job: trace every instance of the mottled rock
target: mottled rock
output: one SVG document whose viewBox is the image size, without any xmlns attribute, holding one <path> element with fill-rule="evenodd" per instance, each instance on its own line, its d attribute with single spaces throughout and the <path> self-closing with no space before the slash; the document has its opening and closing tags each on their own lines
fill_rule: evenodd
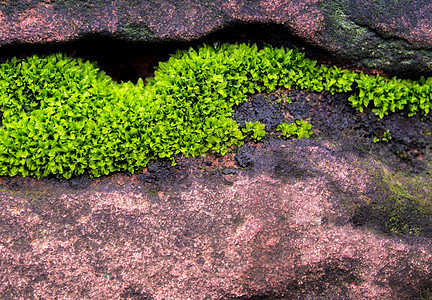
<svg viewBox="0 0 432 300">
<path fill-rule="evenodd" d="M 417 75 L 421 73 L 430 73 L 432 64 L 432 5 L 426 0 L 379 1 L 353 0 L 320 1 L 316 0 L 261 0 L 257 1 L 239 0 L 184 0 L 180 1 L 96 0 L 5 0 L 0 3 L 0 46 L 28 43 L 42 43 L 70 41 L 94 35 L 103 36 L 130 41 L 154 42 L 177 41 L 189 41 L 205 37 L 214 32 L 238 24 L 272 24 L 283 31 L 297 37 L 311 45 L 317 46 L 344 62 L 364 69 L 376 69 L 401 75 Z"/>
<path fill-rule="evenodd" d="M 263 143 L 242 145 L 237 154 L 220 157 L 179 158 L 174 168 L 166 160 L 152 162 L 147 169 L 134 174 L 115 174 L 94 180 L 84 176 L 60 182 L 56 179 L 0 178 L 0 298 L 9 299 L 226 299 L 258 297 L 270 299 L 429 299 L 432 294 L 432 198 L 430 168 L 431 121 L 420 117 L 408 118 L 398 114 L 379 121 L 370 111 L 360 115 L 347 105 L 347 95 L 311 94 L 292 90 L 287 93 L 293 102 L 280 104 L 285 120 L 306 119 L 313 124 L 316 139 L 282 141 L 267 136 Z M 192 41 L 234 24 L 274 24 L 266 28 L 287 32 L 353 65 L 403 74 L 429 71 L 431 62 L 431 6 L 425 1 L 316 1 L 312 0 L 272 1 L 134 1 L 0 0 L 0 49 L 16 49 L 23 46 L 62 42 L 105 36 L 122 40 L 147 42 Z M 239 121 L 260 121 L 273 128 L 282 115 L 273 108 L 274 95 L 266 99 L 259 95 L 235 111 Z M 380 137 L 389 128 L 393 139 L 386 144 L 372 144 L 374 136 Z"/>
<path fill-rule="evenodd" d="M 385 231 L 371 220 L 358 224 L 352 218 L 373 202 L 392 198 L 391 184 L 384 174 L 395 174 L 377 158 L 354 148 L 342 147 L 324 140 L 296 140 L 267 143 L 249 154 L 255 163 L 246 170 L 239 169 L 226 175 L 217 171 L 226 168 L 236 169 L 234 156 L 228 155 L 222 159 L 211 156 L 178 160 L 178 165 L 171 169 L 172 176 L 149 183 L 142 174 L 130 176 L 119 174 L 93 180 L 89 186 L 79 189 L 68 184 L 18 178 L 0 179 L 0 297 L 6 299 L 18 298 L 117 299 L 228 299 L 261 296 L 265 299 L 415 299 L 432 294 L 432 242 L 422 233 L 397 235 Z"/>
</svg>

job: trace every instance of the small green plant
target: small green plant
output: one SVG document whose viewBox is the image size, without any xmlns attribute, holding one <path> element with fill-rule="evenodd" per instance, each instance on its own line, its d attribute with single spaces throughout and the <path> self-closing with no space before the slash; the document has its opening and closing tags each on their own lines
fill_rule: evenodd
<svg viewBox="0 0 432 300">
<path fill-rule="evenodd" d="M 298 124 L 297 133 L 297 138 L 301 139 L 302 138 L 309 138 L 313 133 L 312 129 L 312 125 L 307 122 L 303 120 L 296 120 L 297 126 Z"/>
<path fill-rule="evenodd" d="M 349 100 L 353 106 L 361 112 L 372 103 L 373 107 L 372 111 L 381 118 L 382 118 L 390 112 L 392 113 L 406 109 L 408 110 L 408 116 L 412 116 L 422 111 L 425 116 L 429 113 L 431 106 L 432 78 L 426 79 L 422 76 L 419 81 L 414 81 L 405 79 L 401 80 L 394 77 L 390 79 L 378 75 L 372 76 L 361 73 L 356 79 L 358 92 L 350 96 Z"/>
<path fill-rule="evenodd" d="M 281 136 L 282 138 L 287 139 L 296 134 L 297 129 L 297 125 L 294 123 L 286 124 L 288 123 L 283 123 L 278 125 L 276 131 L 282 131 Z"/>
<path fill-rule="evenodd" d="M 277 104 L 284 103 L 289 104 L 291 103 L 291 99 L 288 97 L 290 96 L 288 96 L 283 93 L 279 91 L 275 94 L 277 95 L 277 99 L 272 103 Z"/>
<path fill-rule="evenodd" d="M 282 131 L 281 136 L 282 138 L 287 139 L 291 137 L 292 136 L 294 136 L 300 139 L 303 138 L 309 138 L 313 133 L 312 129 L 312 125 L 307 122 L 303 120 L 297 120 L 295 121 L 297 122 L 288 124 L 284 123 L 278 125 L 276 131 Z"/>
<path fill-rule="evenodd" d="M 265 124 L 261 124 L 261 123 L 257 121 L 258 122 L 245 122 L 246 126 L 246 127 L 242 129 L 242 132 L 245 134 L 250 135 L 251 138 L 256 141 L 260 141 L 265 135 L 266 134 L 265 129 Z"/>
<path fill-rule="evenodd" d="M 389 130 L 387 130 L 384 134 L 383 138 L 381 140 L 385 142 L 390 142 L 388 141 L 392 138 L 391 137 Z"/>
<path fill-rule="evenodd" d="M 391 138 L 390 132 L 388 129 L 384 134 L 382 139 L 377 138 L 379 137 L 374 137 L 374 138 L 373 142 L 376 143 L 380 142 L 380 141 L 388 143 L 392 137 Z"/>
</svg>

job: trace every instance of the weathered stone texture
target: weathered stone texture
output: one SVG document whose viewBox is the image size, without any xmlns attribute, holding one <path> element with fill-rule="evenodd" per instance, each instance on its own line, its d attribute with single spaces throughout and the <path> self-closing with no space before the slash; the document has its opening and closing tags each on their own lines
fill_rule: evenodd
<svg viewBox="0 0 432 300">
<path fill-rule="evenodd" d="M 0 294 L 2 298 L 128 299 L 229 299 L 236 297 L 266 296 L 276 299 L 283 297 L 290 299 L 407 299 L 431 292 L 431 277 L 432 245 L 430 240 L 420 238 L 413 244 L 407 238 L 399 239 L 353 225 L 349 219 L 353 203 L 367 203 L 379 186 L 376 182 L 376 172 L 386 169 L 381 163 L 368 155 L 345 150 L 327 141 L 285 141 L 253 153 L 254 164 L 246 170 L 236 169 L 232 155 L 221 159 L 207 158 L 180 160 L 169 181 L 163 179 L 147 184 L 145 172 L 132 176 L 119 174 L 89 182 L 82 187 L 82 183 L 39 181 L 31 179 L 1 179 L 0 216 Z"/>
<path fill-rule="evenodd" d="M 378 1 L 354 0 L 321 1 L 315 0 L 262 0 L 258 1 L 236 0 L 224 1 L 220 0 L 144 1 L 120 0 L 102 1 L 98 0 L 80 1 L 58 0 L 43 1 L 37 0 L 5 0 L 0 3 L 0 46 L 19 43 L 43 43 L 59 41 L 69 41 L 93 34 L 102 35 L 133 41 L 187 41 L 204 37 L 213 32 L 232 25 L 254 23 L 279 24 L 285 31 L 293 34 L 311 44 L 326 50 L 343 61 L 363 68 L 378 69 L 388 72 L 408 75 L 431 72 L 432 64 L 432 7 L 429 1 L 421 0 L 410 1 L 406 0 L 398 1 L 382 0 Z"/>
</svg>

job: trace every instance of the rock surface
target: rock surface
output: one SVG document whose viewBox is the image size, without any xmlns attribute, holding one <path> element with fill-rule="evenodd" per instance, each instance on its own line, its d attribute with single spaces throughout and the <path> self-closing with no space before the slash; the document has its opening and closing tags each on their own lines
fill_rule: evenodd
<svg viewBox="0 0 432 300">
<path fill-rule="evenodd" d="M 260 0 L 256 1 L 240 0 L 185 0 L 179 1 L 95 0 L 2 0 L 0 4 L 0 46 L 70 41 L 94 35 L 105 36 L 128 41 L 159 42 L 170 41 L 189 41 L 205 37 L 214 32 L 238 24 L 247 24 L 258 23 L 275 25 L 269 29 L 269 34 L 277 29 L 325 50 L 343 62 L 365 69 L 377 69 L 389 73 L 407 76 L 423 74 L 430 74 L 432 66 L 432 6 L 428 0 L 379 1 L 353 0 L 320 1 L 316 0 Z"/>
<path fill-rule="evenodd" d="M 254 165 L 245 170 L 235 167 L 233 155 L 219 160 L 211 157 L 179 161 L 179 165 L 171 169 L 171 177 L 147 183 L 144 173 L 130 176 L 119 174 L 89 182 L 73 183 L 42 182 L 30 179 L 1 179 L 0 232 L 0 294 L 2 298 L 133 299 L 229 299 L 262 296 L 268 299 L 414 299 L 432 292 L 432 244 L 430 239 L 388 236 L 379 231 L 354 226 L 351 220 L 352 203 L 365 205 L 380 191 L 378 171 L 389 172 L 383 164 L 367 154 L 343 149 L 328 142 L 308 140 L 282 142 L 263 147 L 253 155 Z"/>
<path fill-rule="evenodd" d="M 276 106 L 289 119 L 290 113 L 308 120 L 314 125 L 314 139 L 281 141 L 270 134 L 263 143 L 244 145 L 235 153 L 222 157 L 179 158 L 174 168 L 162 160 L 151 163 L 147 169 L 133 175 L 117 174 L 97 179 L 82 176 L 61 182 L 55 179 L 0 178 L 0 298 L 83 299 L 427 299 L 432 295 L 432 231 L 431 192 L 432 181 L 427 163 L 432 161 L 427 150 L 431 137 L 422 143 L 417 141 L 432 122 L 413 117 L 401 136 L 396 136 L 387 144 L 372 144 L 367 129 L 393 128 L 401 124 L 401 115 L 379 122 L 368 112 L 355 119 L 353 110 L 341 99 L 347 95 L 318 95 L 293 91 L 286 92 L 292 101 L 277 102 L 276 95 L 255 95 L 248 101 L 249 105 L 238 108 L 236 116 L 243 120 L 257 119 L 271 124 Z"/>
<path fill-rule="evenodd" d="M 0 178 L 0 298 L 9 299 L 257 299 L 429 299 L 432 295 L 432 186 L 430 153 L 432 120 L 419 116 L 410 119 L 399 113 L 378 121 L 370 110 L 361 115 L 347 105 L 347 95 L 311 94 L 293 90 L 278 92 L 272 95 L 256 95 L 236 110 L 234 116 L 241 125 L 245 120 L 265 123 L 269 135 L 262 144 L 244 144 L 236 153 L 221 157 L 179 158 L 175 168 L 163 160 L 150 163 L 148 168 L 135 174 L 115 174 L 97 180 L 83 176 L 64 181 L 54 179 Z M 359 67 L 406 75 L 429 73 L 432 62 L 432 7 L 427 1 L 305 0 L 248 1 L 244 0 L 221 1 L 144 1 L 0 0 L 0 61 L 26 45 L 29 52 L 38 45 L 45 45 L 50 52 L 54 43 L 106 37 L 127 41 L 156 42 L 205 40 L 211 33 L 228 28 L 247 30 L 241 24 L 268 24 L 253 27 L 252 33 L 274 38 L 280 45 L 291 44 L 291 36 L 333 54 L 342 61 Z M 314 126 L 313 139 L 282 141 L 274 137 L 274 128 L 282 120 L 291 121 L 304 118 Z M 153 65 L 135 53 L 129 62 L 143 67 L 136 75 L 147 74 Z M 372 144 L 374 137 L 382 138 L 387 129 L 391 132 L 391 141 Z M 155 61 L 166 54 L 161 52 L 152 56 Z M 119 70 L 114 79 L 126 78 Z M 102 48 L 108 52 L 111 39 Z M 292 100 L 278 102 L 281 96 Z M 106 56 L 109 65 L 113 57 Z"/>
</svg>

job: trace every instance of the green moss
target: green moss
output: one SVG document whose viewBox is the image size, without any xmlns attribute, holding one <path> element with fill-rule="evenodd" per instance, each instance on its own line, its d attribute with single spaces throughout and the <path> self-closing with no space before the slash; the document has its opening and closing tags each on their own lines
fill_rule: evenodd
<svg viewBox="0 0 432 300">
<path fill-rule="evenodd" d="M 382 220 L 387 230 L 392 233 L 404 235 L 420 235 L 432 231 L 432 188 L 429 184 L 430 178 L 405 176 L 398 174 L 385 174 L 383 177 L 383 184 L 388 190 L 384 192 L 383 200 L 372 205 L 372 211 L 382 217 Z"/>
<path fill-rule="evenodd" d="M 432 300 L 432 287 L 425 287 L 420 290 L 419 300 Z"/>
<path fill-rule="evenodd" d="M 255 140 L 256 141 L 260 141 L 265 135 L 266 134 L 265 129 L 265 124 L 261 124 L 260 122 L 247 122 L 246 120 L 246 127 L 242 129 L 242 132 L 245 134 L 250 135 L 251 139 Z"/>
<path fill-rule="evenodd" d="M 297 121 L 289 124 L 283 123 L 279 125 L 278 126 L 276 130 L 277 131 L 281 131 L 281 138 L 287 139 L 291 137 L 292 136 L 294 136 L 299 139 L 304 138 L 309 138 L 313 133 L 312 129 L 312 125 L 307 122 L 303 120 L 295 120 Z"/>
<path fill-rule="evenodd" d="M 412 236 L 432 237 L 432 177 L 427 172 L 412 174 L 408 174 L 401 172 L 392 172 L 384 167 L 377 167 L 376 163 L 372 165 L 363 165 L 371 176 L 370 181 L 371 186 L 367 194 L 361 196 L 355 195 L 344 200 L 344 209 L 348 212 L 351 217 L 351 222 L 356 226 L 365 226 L 374 230 L 378 230 L 386 234 Z"/>
<path fill-rule="evenodd" d="M 370 44 L 377 45 L 379 41 L 376 36 L 365 27 L 363 27 L 353 22 L 345 12 L 349 9 L 343 5 L 340 1 L 322 1 L 322 8 L 326 15 L 326 32 L 328 39 L 330 39 L 333 44 L 342 46 L 342 49 L 349 49 L 349 52 L 353 51 L 356 53 L 351 56 L 356 56 L 363 57 L 367 55 L 367 49 L 366 45 Z M 348 52 L 344 55 L 349 55 Z"/>
<path fill-rule="evenodd" d="M 117 171 L 133 171 L 145 167 L 150 160 L 157 158 L 170 158 L 174 164 L 177 155 L 194 156 L 201 155 L 209 151 L 225 155 L 231 147 L 242 145 L 244 137 L 233 117 L 233 107 L 246 101 L 249 94 L 265 92 L 270 93 L 281 87 L 288 89 L 294 87 L 315 92 L 328 91 L 332 93 L 351 91 L 356 88 L 349 99 L 352 105 L 361 111 L 370 106 L 380 118 L 391 112 L 407 109 L 410 115 L 420 112 L 428 114 L 431 104 L 432 78 L 413 81 L 358 74 L 335 67 L 327 67 L 305 58 L 303 53 L 296 50 L 268 47 L 259 50 L 256 45 L 237 45 L 223 44 L 176 52 L 167 62 L 160 63 L 153 78 L 145 86 L 141 79 L 136 85 L 129 82 L 117 84 L 94 64 L 59 54 L 42 57 L 34 56 L 21 60 L 13 59 L 0 66 L 0 103 L 3 114 L 2 125 L 0 129 L 0 175 L 16 175 L 42 177 L 53 174 L 68 178 L 74 175 L 80 175 L 87 171 L 95 177 Z M 294 135 L 299 138 L 311 136 L 311 124 L 298 120 L 296 124 L 279 126 L 283 136 Z M 263 131 L 256 123 L 256 128 L 249 128 L 255 139 L 261 139 Z"/>
</svg>

